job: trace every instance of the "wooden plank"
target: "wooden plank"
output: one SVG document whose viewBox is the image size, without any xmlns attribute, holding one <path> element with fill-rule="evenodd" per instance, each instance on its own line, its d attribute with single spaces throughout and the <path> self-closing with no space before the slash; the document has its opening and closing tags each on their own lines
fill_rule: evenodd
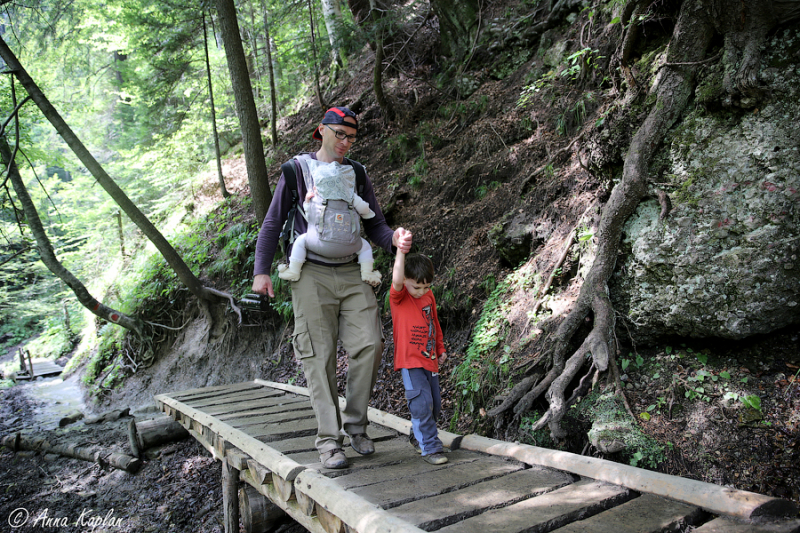
<svg viewBox="0 0 800 533">
<path fill-rule="evenodd" d="M 419 456 L 408 443 L 399 439 L 395 439 L 379 443 L 374 454 L 363 456 L 354 451 L 351 447 L 344 448 L 345 455 L 352 461 L 349 469 L 343 469 L 330 473 L 334 475 L 346 475 L 351 469 L 361 467 L 374 468 L 386 465 L 396 464 L 403 461 L 407 462 Z M 307 452 L 293 453 L 287 453 L 286 456 L 310 468 L 322 468 L 319 462 L 319 455 L 316 449 Z"/>
<path fill-rule="evenodd" d="M 761 523 L 755 524 L 750 521 L 740 521 L 725 517 L 719 517 L 693 530 L 694 533 L 800 533 L 800 520 L 780 521 L 772 523 Z"/>
<path fill-rule="evenodd" d="M 799 508 L 794 502 L 689 479 L 681 478 L 595 458 L 522 444 L 504 442 L 475 435 L 469 435 L 462 438 L 460 448 L 513 458 L 528 464 L 545 466 L 564 470 L 586 477 L 621 485 L 640 492 L 649 493 L 698 506 L 717 514 L 734 516 L 747 519 L 755 517 L 785 517 L 796 516 Z"/>
<path fill-rule="evenodd" d="M 263 385 L 251 381 L 233 384 L 204 387 L 169 393 L 168 396 L 177 400 L 194 399 L 198 399 L 202 397 L 210 397 L 227 394 L 233 391 L 242 391 L 263 388 Z"/>
<path fill-rule="evenodd" d="M 247 463 L 248 469 L 253 480 L 258 484 L 268 484 L 272 482 L 271 471 L 267 468 L 251 458 L 246 461 Z"/>
<path fill-rule="evenodd" d="M 660 533 L 668 531 L 684 531 L 709 516 L 697 507 L 649 494 L 645 494 L 637 498 L 588 518 L 565 526 L 555 531 L 559 533 L 583 533 L 587 532 L 598 533 Z"/>
<path fill-rule="evenodd" d="M 195 420 L 215 431 L 220 436 L 240 450 L 268 468 L 273 472 L 277 472 L 282 478 L 292 481 L 304 467 L 280 453 L 271 449 L 253 437 L 242 432 L 210 416 L 191 407 L 182 404 L 164 395 L 157 395 L 157 400 L 169 405 L 185 413 Z"/>
<path fill-rule="evenodd" d="M 296 500 L 300 509 L 302 513 L 308 516 L 312 516 L 316 515 L 316 509 L 315 511 L 316 504 L 314 500 L 309 496 L 300 490 L 295 485 L 295 494 Z"/>
<path fill-rule="evenodd" d="M 222 396 L 211 398 L 205 398 L 197 400 L 186 400 L 181 402 L 185 404 L 201 410 L 206 407 L 226 405 L 227 404 L 240 404 L 250 400 L 255 400 L 267 398 L 271 398 L 283 396 L 284 392 L 263 388 L 257 390 L 238 392 L 233 392 Z"/>
<path fill-rule="evenodd" d="M 409 503 L 389 509 L 390 513 L 427 531 L 435 530 L 494 508 L 503 507 L 572 484 L 574 479 L 568 474 L 539 467 L 535 467 L 516 472 L 504 477 L 482 482 L 457 491 L 450 492 L 430 498 Z"/>
<path fill-rule="evenodd" d="M 438 530 L 439 533 L 517 533 L 523 531 L 527 533 L 542 533 L 552 531 L 560 527 L 592 515 L 624 502 L 632 496 L 631 491 L 623 487 L 589 480 L 585 480 L 545 494 L 519 502 L 503 508 L 491 510 Z"/>
<path fill-rule="evenodd" d="M 317 506 L 317 516 L 320 522 L 327 533 L 344 533 L 344 524 L 339 517 L 331 513 L 321 506 Z"/>
<path fill-rule="evenodd" d="M 309 400 L 305 398 L 290 396 L 285 396 L 270 400 L 253 402 L 253 405 L 244 406 L 238 411 L 234 413 L 224 413 L 215 417 L 224 421 L 233 418 L 252 416 L 256 416 L 280 412 L 288 412 L 295 410 L 304 409 L 311 405 Z"/>
<path fill-rule="evenodd" d="M 350 529 L 363 533 L 422 533 L 420 529 L 401 520 L 349 491 L 342 491 L 334 479 L 329 479 L 317 472 L 307 470 L 300 473 L 295 480 L 295 484 L 301 492 L 306 494 L 317 502 L 317 512 L 323 509 L 336 516 L 348 525 Z"/>
<path fill-rule="evenodd" d="M 272 472 L 272 481 L 275 489 L 278 495 L 282 501 L 289 501 L 293 496 L 293 492 L 294 486 L 293 482 L 285 479 L 275 472 Z"/>
<path fill-rule="evenodd" d="M 523 468 L 523 464 L 497 460 L 484 459 L 478 462 L 461 463 L 453 465 L 447 468 L 430 469 L 431 465 L 425 464 L 430 470 L 424 471 L 420 474 L 402 477 L 385 477 L 386 481 L 353 489 L 352 492 L 361 496 L 385 509 L 401 505 L 410 502 L 436 496 L 449 491 L 469 486 L 481 481 L 504 477 Z M 416 461 L 423 462 L 421 458 Z"/>
<path fill-rule="evenodd" d="M 441 469 L 452 468 L 461 464 L 467 464 L 478 469 L 478 457 L 474 454 L 462 452 L 454 452 L 446 454 L 450 461 L 442 465 L 431 465 L 422 460 L 419 454 L 413 450 L 409 451 L 404 448 L 401 452 L 387 453 L 382 459 L 378 454 L 366 456 L 363 461 L 357 461 L 358 457 L 354 457 L 356 461 L 352 461 L 350 471 L 345 470 L 341 476 L 336 472 L 332 472 L 338 485 L 349 490 L 359 487 L 371 486 L 389 480 L 395 480 L 426 475 Z M 327 470 L 321 469 L 315 465 L 306 465 L 308 466 L 329 474 Z"/>
<path fill-rule="evenodd" d="M 273 424 L 262 427 L 252 427 L 248 429 L 247 434 L 263 442 L 267 442 L 295 437 L 299 437 L 316 434 L 317 430 L 317 423 L 315 418 L 311 418 L 284 424 Z"/>
<path fill-rule="evenodd" d="M 200 410 L 216 417 L 229 416 L 235 416 L 241 413 L 247 413 L 262 408 L 268 408 L 281 404 L 285 396 L 278 397 L 270 397 L 239 402 L 226 402 L 219 405 L 213 405 L 197 407 Z"/>
<path fill-rule="evenodd" d="M 287 455 L 294 453 L 308 452 L 316 450 L 315 443 L 316 437 L 316 433 L 314 433 L 309 435 L 300 437 L 292 437 L 281 440 L 276 440 L 269 442 L 269 446 L 277 451 L 278 451 Z"/>
<path fill-rule="evenodd" d="M 314 411 L 311 408 L 303 410 L 263 415 L 257 417 L 237 418 L 232 418 L 225 421 L 230 425 L 242 429 L 256 426 L 275 425 L 279 425 L 302 420 L 315 419 Z"/>
<path fill-rule="evenodd" d="M 225 459 L 234 468 L 239 471 L 248 469 L 248 460 L 250 459 L 247 455 L 240 451 L 234 448 L 227 450 L 226 454 Z"/>
</svg>

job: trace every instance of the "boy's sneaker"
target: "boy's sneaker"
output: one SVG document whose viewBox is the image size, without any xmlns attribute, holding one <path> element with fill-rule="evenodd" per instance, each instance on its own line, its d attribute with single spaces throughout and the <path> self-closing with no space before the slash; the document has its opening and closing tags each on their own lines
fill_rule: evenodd
<svg viewBox="0 0 800 533">
<path fill-rule="evenodd" d="M 418 454 L 421 454 L 422 452 L 421 448 L 418 441 L 412 433 L 409 438 L 409 441 L 412 446 Z"/>
<path fill-rule="evenodd" d="M 448 462 L 448 458 L 444 454 L 440 452 L 436 452 L 436 453 L 425 455 L 421 458 L 430 464 L 435 465 L 439 465 L 444 464 Z"/>
<path fill-rule="evenodd" d="M 368 437 L 366 433 L 355 434 L 349 435 L 350 441 L 353 450 L 362 455 L 371 455 L 375 450 L 373 441 Z"/>
<path fill-rule="evenodd" d="M 336 448 L 320 454 L 320 462 L 324 468 L 333 469 L 342 469 L 349 466 L 348 460 L 341 448 Z"/>
</svg>

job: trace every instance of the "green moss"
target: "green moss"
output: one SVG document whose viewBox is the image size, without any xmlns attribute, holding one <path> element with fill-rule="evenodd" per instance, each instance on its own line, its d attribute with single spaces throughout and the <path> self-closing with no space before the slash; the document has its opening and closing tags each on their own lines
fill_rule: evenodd
<svg viewBox="0 0 800 533">
<path fill-rule="evenodd" d="M 699 204 L 699 197 L 695 196 L 691 191 L 691 188 L 694 183 L 694 177 L 688 177 L 675 192 L 674 197 L 676 199 L 683 204 L 695 207 Z"/>
<path fill-rule="evenodd" d="M 626 448 L 620 453 L 627 458 L 632 466 L 645 466 L 656 469 L 666 458 L 665 447 L 641 431 L 628 414 L 621 399 L 615 393 L 605 393 L 593 392 L 573 408 L 583 412 L 581 416 L 593 420 L 593 425 L 588 434 L 590 440 L 596 439 L 609 441 L 620 440 Z"/>
</svg>

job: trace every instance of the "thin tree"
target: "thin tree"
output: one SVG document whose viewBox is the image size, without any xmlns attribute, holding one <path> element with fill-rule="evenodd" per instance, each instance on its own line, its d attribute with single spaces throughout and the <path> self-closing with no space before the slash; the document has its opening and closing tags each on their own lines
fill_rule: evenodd
<svg viewBox="0 0 800 533">
<path fill-rule="evenodd" d="M 112 323 L 117 324 L 141 336 L 143 323 L 139 319 L 124 314 L 101 303 L 92 296 L 80 280 L 67 269 L 63 265 L 56 256 L 52 245 L 45 231 L 38 213 L 21 177 L 12 152 L 5 135 L 0 135 L 0 159 L 8 172 L 8 177 L 11 182 L 16 195 L 22 208 L 27 224 L 37 243 L 36 248 L 42 261 L 49 270 L 69 287 L 76 296 L 80 304 L 97 316 Z"/>
<path fill-rule="evenodd" d="M 263 13 L 266 49 L 266 54 L 268 66 L 268 72 L 270 88 L 271 113 L 270 120 L 272 143 L 275 147 L 278 141 L 276 121 L 277 123 L 277 97 L 275 79 L 275 74 L 273 64 L 271 46 L 271 40 L 268 21 L 268 12 L 262 0 L 262 7 Z"/>
<path fill-rule="evenodd" d="M 211 119 L 213 135 L 215 146 L 215 154 L 220 188 L 223 198 L 228 198 L 230 195 L 226 188 L 222 170 L 221 159 L 221 155 L 218 132 L 216 124 L 216 118 L 215 105 L 209 55 L 207 33 L 206 16 L 204 11 L 203 16 L 203 25 L 204 47 L 208 86 L 210 101 Z"/>
<path fill-rule="evenodd" d="M 270 191 L 258 116 L 241 39 L 233 0 L 216 0 L 217 10 L 221 26 L 221 32 L 234 93 L 236 109 L 242 132 L 242 142 L 252 200 L 259 226 L 266 215 L 272 196 Z"/>
<path fill-rule="evenodd" d="M 315 82 L 315 91 L 319 106 L 324 112 L 328 107 L 323 100 L 320 83 L 319 66 L 316 50 L 316 42 L 313 12 L 313 8 L 311 0 L 307 0 L 307 4 L 309 13 L 312 55 L 313 61 L 313 70 Z"/>
<path fill-rule="evenodd" d="M 322 0 L 322 10 L 324 20 L 328 34 L 332 52 L 332 65 L 334 69 L 344 67 L 344 59 L 341 48 L 342 16 L 340 5 L 338 0 Z"/>
<path fill-rule="evenodd" d="M 370 0 L 371 16 L 373 21 L 375 34 L 375 57 L 373 73 L 373 88 L 377 102 L 387 120 L 391 122 L 395 119 L 395 112 L 393 107 L 385 95 L 383 89 L 382 80 L 384 53 L 383 40 L 384 42 L 384 11 L 378 4 L 377 0 Z"/>
<path fill-rule="evenodd" d="M 83 164 L 102 187 L 155 246 L 179 278 L 196 297 L 206 300 L 213 300 L 215 295 L 221 295 L 218 291 L 204 287 L 202 283 L 191 271 L 180 256 L 167 240 L 112 179 L 78 138 L 20 63 L 0 35 L 0 56 L 6 63 L 8 69 L 20 82 L 45 116 Z"/>
</svg>

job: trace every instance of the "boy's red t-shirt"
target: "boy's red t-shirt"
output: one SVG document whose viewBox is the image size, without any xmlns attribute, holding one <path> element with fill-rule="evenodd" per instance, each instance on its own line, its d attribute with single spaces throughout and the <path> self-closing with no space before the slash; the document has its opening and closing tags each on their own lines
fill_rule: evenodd
<svg viewBox="0 0 800 533">
<path fill-rule="evenodd" d="M 438 357 L 445 352 L 442 333 L 438 318 L 435 299 L 431 290 L 419 298 L 415 298 L 410 295 L 405 287 L 400 291 L 396 291 L 392 285 L 390 289 L 390 305 L 393 322 L 394 346 L 394 369 L 422 368 L 434 372 L 438 372 Z M 432 357 L 435 353 L 436 359 L 427 358 L 422 352 L 427 352 Z"/>
</svg>

